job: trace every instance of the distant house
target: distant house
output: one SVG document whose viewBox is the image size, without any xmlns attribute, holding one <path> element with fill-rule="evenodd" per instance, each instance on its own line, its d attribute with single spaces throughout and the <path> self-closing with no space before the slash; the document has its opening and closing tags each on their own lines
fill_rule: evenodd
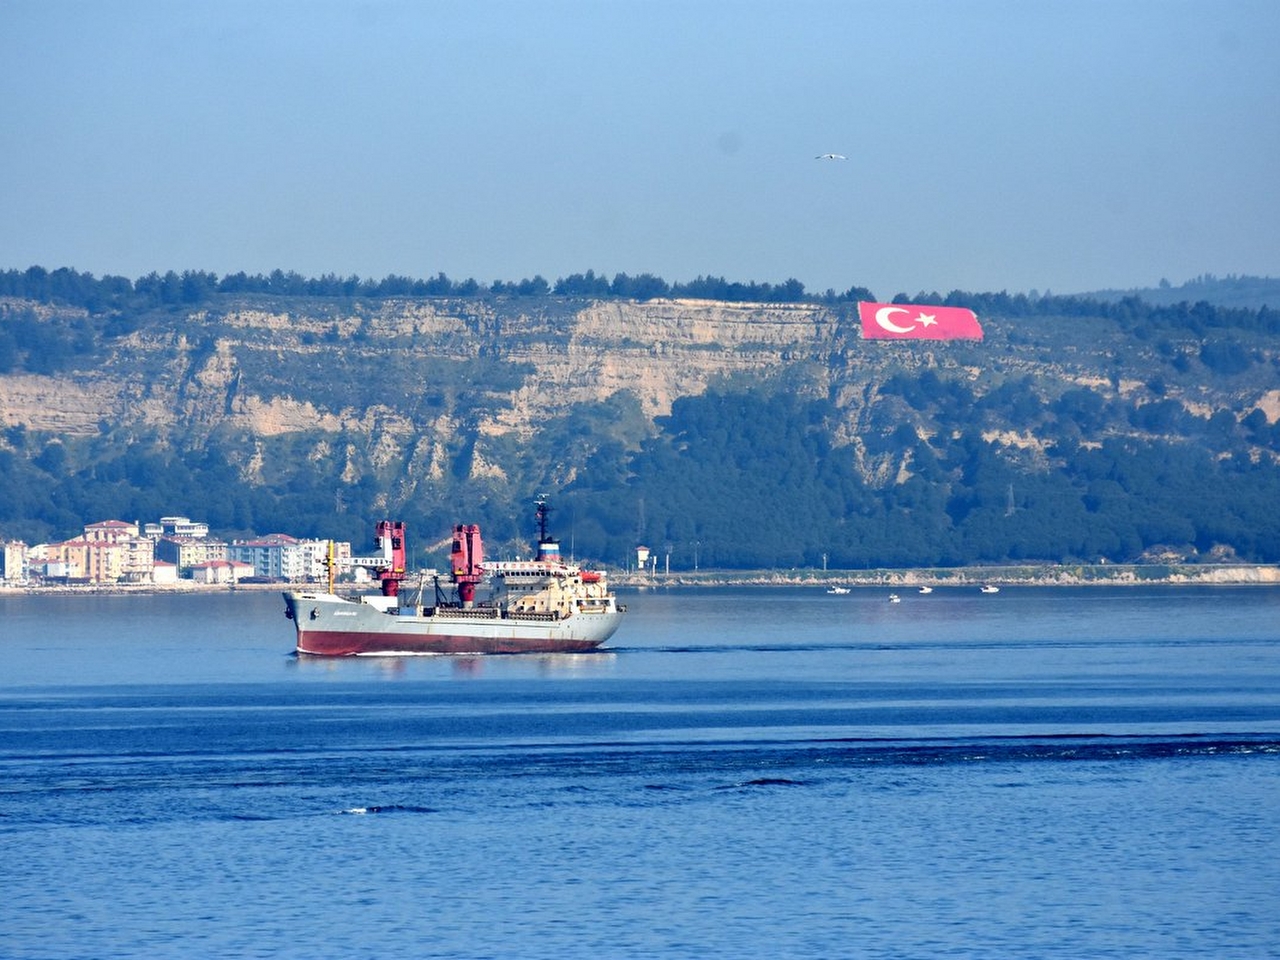
<svg viewBox="0 0 1280 960">
<path fill-rule="evenodd" d="M 191 566 L 192 580 L 199 583 L 235 583 L 242 579 L 253 576 L 254 572 L 252 565 L 232 560 L 213 560 Z"/>
<path fill-rule="evenodd" d="M 0 579 L 12 582 L 21 582 L 26 580 L 29 575 L 26 544 L 21 541 L 5 541 L 0 552 Z"/>
<path fill-rule="evenodd" d="M 31 565 L 31 571 L 48 580 L 65 581 L 79 577 L 79 570 L 73 571 L 68 564 L 62 561 L 43 559 Z"/>
<path fill-rule="evenodd" d="M 49 559 L 66 565 L 72 577 L 82 578 L 94 583 L 135 582 L 149 582 L 152 578 L 154 555 L 153 541 L 139 535 L 139 525 L 113 519 L 85 525 L 83 537 L 48 545 Z"/>
<path fill-rule="evenodd" d="M 213 561 L 227 560 L 227 545 L 224 541 L 213 539 L 182 536 L 165 536 L 155 541 L 155 556 L 157 560 L 162 560 L 175 565 L 183 576 L 188 575 L 194 566 Z"/>
<path fill-rule="evenodd" d="M 74 580 L 83 580 L 95 583 L 112 583 L 118 581 L 121 575 L 121 551 L 118 544 L 105 541 L 78 538 L 70 540 L 48 544 L 46 550 L 46 560 L 50 567 L 65 572 L 58 574 Z"/>
<path fill-rule="evenodd" d="M 322 540 L 300 540 L 301 565 L 299 581 L 322 582 L 328 579 L 330 555 L 333 561 L 335 577 L 341 572 L 350 572 L 351 568 L 344 563 L 352 557 L 351 542 Z"/>
<path fill-rule="evenodd" d="M 176 584 L 179 578 L 179 568 L 174 564 L 166 562 L 162 560 L 156 560 L 153 565 L 152 582 L 158 585 L 169 585 Z"/>
<path fill-rule="evenodd" d="M 235 540 L 227 547 L 227 558 L 252 565 L 254 576 L 279 580 L 291 580 L 299 564 L 299 541 L 291 536 L 277 533 L 250 540 Z"/>
<path fill-rule="evenodd" d="M 140 537 L 138 524 L 115 520 L 109 520 L 87 525 L 84 528 L 84 539 L 96 542 L 108 542 L 113 543 Z"/>
<path fill-rule="evenodd" d="M 208 524 L 201 522 L 194 522 L 184 516 L 161 517 L 159 523 L 147 523 L 144 528 L 144 534 L 153 539 L 158 539 L 162 537 L 184 537 L 203 538 L 208 536 L 209 532 Z"/>
</svg>

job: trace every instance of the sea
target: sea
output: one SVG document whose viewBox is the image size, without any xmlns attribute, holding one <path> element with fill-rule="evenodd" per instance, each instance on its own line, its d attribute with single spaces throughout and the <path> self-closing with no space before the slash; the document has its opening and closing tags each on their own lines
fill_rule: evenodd
<svg viewBox="0 0 1280 960">
<path fill-rule="evenodd" d="M 606 649 L 592 654 L 298 659 L 280 595 L 263 591 L 137 596 L 0 596 L 0 958 L 26 958 L 933 958 L 1259 958 L 1280 956 L 1280 588 L 1149 586 L 1079 588 L 940 588 L 928 595 L 865 586 L 838 597 L 818 586 L 628 590 L 627 617 Z"/>
</svg>

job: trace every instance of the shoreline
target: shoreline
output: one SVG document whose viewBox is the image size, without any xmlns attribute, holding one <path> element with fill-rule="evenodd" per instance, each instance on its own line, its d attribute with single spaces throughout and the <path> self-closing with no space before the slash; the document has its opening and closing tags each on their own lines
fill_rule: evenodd
<svg viewBox="0 0 1280 960">
<path fill-rule="evenodd" d="M 206 584 L 189 581 L 180 581 L 168 584 L 139 583 L 135 584 L 109 583 L 24 585 L 0 583 L 0 597 L 22 595 L 72 595 L 95 596 L 167 595 L 190 595 L 216 593 L 260 592 L 281 591 L 315 585 L 282 583 L 264 584 Z"/>
<path fill-rule="evenodd" d="M 713 571 L 660 573 L 651 575 L 631 573 L 609 575 L 614 585 L 638 588 L 669 586 L 742 586 L 957 587 L 977 587 L 983 585 L 1053 587 L 1167 585 L 1280 586 L 1280 566 L 1269 564 L 1177 564 L 1038 564 L 949 568 L 886 568 L 869 570 Z"/>
<path fill-rule="evenodd" d="M 1280 565 L 1268 564 L 1037 564 L 952 568 L 887 568 L 867 570 L 710 570 L 647 574 L 614 571 L 608 574 L 614 586 L 636 589 L 668 587 L 810 586 L 815 587 L 976 587 L 987 583 L 1002 587 L 1054 587 L 1170 585 L 1179 586 L 1280 586 Z M 166 595 L 281 591 L 318 586 L 314 584 L 268 583 L 208 584 L 181 581 L 171 584 L 80 584 L 20 585 L 0 582 L 0 597 L 39 595 L 119 596 L 140 595 Z M 347 583 L 347 592 L 364 592 Z"/>
</svg>

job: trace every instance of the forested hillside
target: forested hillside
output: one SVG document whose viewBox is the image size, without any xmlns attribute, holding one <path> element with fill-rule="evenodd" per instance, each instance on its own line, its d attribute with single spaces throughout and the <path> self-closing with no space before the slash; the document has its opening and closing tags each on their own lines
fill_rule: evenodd
<svg viewBox="0 0 1280 960">
<path fill-rule="evenodd" d="M 1112 302 L 1129 297 L 1136 297 L 1151 304 L 1164 306 L 1185 302 L 1195 303 L 1203 300 L 1219 307 L 1235 307 L 1255 309 L 1265 306 L 1280 307 L 1280 279 L 1235 275 L 1218 278 L 1208 273 L 1175 286 L 1166 280 L 1154 287 L 1120 291 L 1116 290 L 1102 291 L 1089 295 L 1090 299 Z"/>
<path fill-rule="evenodd" d="M 909 299 L 973 308 L 987 333 L 981 342 L 868 341 L 861 338 L 855 303 L 869 291 L 806 297 L 798 284 L 730 284 L 707 277 L 684 287 L 653 278 L 573 278 L 481 286 L 471 281 L 311 281 L 190 274 L 129 280 L 34 270 L 0 275 L 0 537 L 35 541 L 72 536 L 87 521 L 187 514 L 227 537 L 276 531 L 365 542 L 376 517 L 405 519 L 421 552 L 458 521 L 480 522 L 496 552 L 528 550 L 533 496 L 548 493 L 566 551 L 621 566 L 641 542 L 671 557 L 671 567 L 861 567 L 1050 560 L 1125 561 L 1160 555 L 1280 561 L 1280 314 L 1275 309 L 1195 303 L 954 293 Z"/>
</svg>

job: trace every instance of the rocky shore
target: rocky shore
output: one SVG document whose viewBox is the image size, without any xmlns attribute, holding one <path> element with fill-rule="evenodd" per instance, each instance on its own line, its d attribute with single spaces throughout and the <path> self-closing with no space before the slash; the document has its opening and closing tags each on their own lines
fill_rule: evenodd
<svg viewBox="0 0 1280 960">
<path fill-rule="evenodd" d="M 848 570 L 732 571 L 675 572 L 668 574 L 613 573 L 610 578 L 615 585 L 640 588 L 664 586 L 833 586 L 950 587 L 990 584 L 1002 586 L 1113 586 L 1163 584 L 1174 585 L 1280 585 L 1280 566 L 1240 564 L 1044 564 L 1034 565 L 945 568 Z"/>
<path fill-rule="evenodd" d="M 281 591 L 290 588 L 288 583 L 264 584 L 260 583 L 244 584 L 214 583 L 210 584 L 198 583 L 188 580 L 180 580 L 174 583 L 160 584 L 138 583 L 85 583 L 67 584 L 63 583 L 19 584 L 0 582 L 0 596 L 29 594 L 38 595 L 108 595 L 117 596 L 140 595 L 172 595 L 241 592 Z"/>
</svg>

